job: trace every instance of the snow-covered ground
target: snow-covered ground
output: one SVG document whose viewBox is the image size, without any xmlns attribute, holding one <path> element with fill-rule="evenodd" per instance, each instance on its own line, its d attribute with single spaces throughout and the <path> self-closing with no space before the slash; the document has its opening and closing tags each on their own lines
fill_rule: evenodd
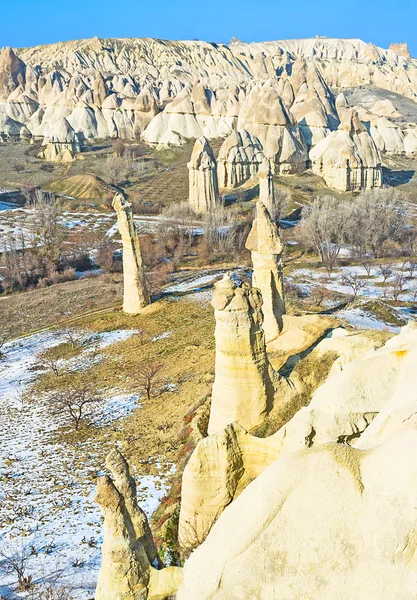
<svg viewBox="0 0 417 600">
<path fill-rule="evenodd" d="M 59 424 L 49 413 L 46 402 L 40 398 L 23 399 L 21 393 L 28 389 L 38 372 L 37 367 L 39 353 L 64 341 L 63 332 L 51 332 L 47 331 L 7 343 L 3 349 L 5 357 L 0 363 L 0 548 L 7 555 L 24 552 L 29 554 L 27 567 L 35 582 L 59 572 L 59 582 L 73 588 L 77 600 L 87 600 L 92 598 L 100 562 L 101 522 L 98 506 L 94 503 L 95 480 L 102 462 L 103 448 L 93 441 L 87 441 L 63 444 L 57 443 L 54 434 Z M 124 417 L 135 408 L 140 408 L 139 397 L 111 390 L 106 393 L 106 403 L 92 415 L 94 424 L 99 426 Z M 135 329 L 100 333 L 76 358 L 60 362 L 64 367 L 75 369 L 88 361 L 91 353 L 98 357 L 103 349 L 136 333 Z M 163 476 L 136 476 L 140 503 L 149 516 L 155 510 L 165 492 Z M 0 597 L 20 598 L 25 596 L 12 592 L 16 578 L 2 574 L 0 578 Z"/>
<path fill-rule="evenodd" d="M 387 324 L 377 318 L 359 307 L 343 309 L 337 312 L 336 316 L 351 325 L 359 329 L 372 329 L 396 333 L 400 332 L 401 327 Z"/>
<path fill-rule="evenodd" d="M 347 295 L 352 297 L 352 289 L 343 281 L 343 277 L 352 276 L 359 276 L 364 283 L 364 287 L 358 290 L 357 297 L 380 299 L 386 296 L 390 298 L 392 287 L 394 285 L 395 277 L 401 273 L 401 264 L 394 264 L 392 267 L 392 275 L 387 279 L 385 287 L 383 284 L 383 277 L 378 267 L 372 267 L 369 279 L 363 266 L 346 266 L 335 269 L 329 277 L 323 270 L 311 269 L 297 269 L 285 278 L 304 292 L 309 292 L 317 285 L 322 285 L 327 289 L 331 291 Z M 416 301 L 417 295 L 417 277 L 410 277 L 408 272 L 405 269 L 404 293 L 400 294 L 399 299 L 405 302 L 411 302 Z"/>
<path fill-rule="evenodd" d="M 115 238 L 115 241 L 120 241 L 118 233 L 117 223 L 115 214 L 111 212 L 107 213 L 102 212 L 68 211 L 64 211 L 60 217 L 61 224 L 70 231 L 103 231 L 110 238 Z M 15 241 L 15 246 L 18 248 L 22 246 L 22 239 L 24 239 L 26 247 L 31 247 L 31 236 L 27 222 L 32 210 L 31 208 L 21 207 L 10 204 L 1 203 L 0 206 L 0 235 Z M 158 215 L 154 216 L 143 216 L 137 215 L 133 217 L 140 234 L 149 233 L 155 233 L 158 229 L 166 220 L 164 217 Z M 179 228 L 192 232 L 195 235 L 201 235 L 204 230 L 199 223 L 188 226 L 178 223 Z"/>
</svg>

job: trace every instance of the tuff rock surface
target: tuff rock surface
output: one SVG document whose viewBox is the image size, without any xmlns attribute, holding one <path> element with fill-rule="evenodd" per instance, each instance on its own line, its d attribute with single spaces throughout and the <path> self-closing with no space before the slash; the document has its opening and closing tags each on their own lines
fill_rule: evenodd
<svg viewBox="0 0 417 600">
<path fill-rule="evenodd" d="M 132 204 L 126 200 L 122 194 L 116 193 L 113 200 L 112 205 L 117 214 L 117 219 L 119 231 L 122 239 L 123 249 L 124 298 L 123 299 L 123 311 L 129 314 L 137 314 L 142 309 L 149 304 L 150 300 L 149 294 L 146 283 L 145 274 L 140 245 L 139 237 L 134 223 L 133 216 Z"/>
</svg>

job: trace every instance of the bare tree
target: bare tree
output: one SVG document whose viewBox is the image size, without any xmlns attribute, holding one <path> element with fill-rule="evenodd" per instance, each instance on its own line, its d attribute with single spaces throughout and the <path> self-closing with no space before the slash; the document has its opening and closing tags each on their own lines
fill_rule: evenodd
<svg viewBox="0 0 417 600">
<path fill-rule="evenodd" d="M 365 271 L 368 278 L 370 278 L 372 273 L 372 270 L 374 266 L 374 262 L 372 258 L 366 255 L 361 259 L 360 264 L 363 268 Z"/>
<path fill-rule="evenodd" d="M 105 168 L 105 172 L 107 177 L 111 183 L 115 185 L 119 185 L 121 180 L 123 176 L 124 162 L 122 156 L 109 156 L 106 160 Z"/>
<path fill-rule="evenodd" d="M 287 216 L 291 200 L 291 196 L 290 192 L 286 189 L 282 187 L 277 187 L 274 191 L 274 205 L 275 217 L 277 221 L 282 219 Z"/>
<path fill-rule="evenodd" d="M 324 196 L 315 199 L 311 207 L 305 207 L 303 218 L 297 232 L 299 239 L 306 249 L 311 249 L 316 251 L 329 273 L 331 273 L 338 258 L 344 241 L 344 232 L 346 217 L 346 208 L 339 200 L 332 197 Z"/>
<path fill-rule="evenodd" d="M 146 394 L 147 399 L 150 400 L 155 393 L 159 393 L 161 388 L 165 382 L 165 378 L 160 375 L 163 368 L 163 364 L 154 362 L 155 363 L 144 364 L 137 369 L 134 375 L 134 380 L 139 390 Z"/>
<path fill-rule="evenodd" d="M 0 571 L 7 575 L 11 575 L 16 577 L 19 592 L 25 592 L 31 589 L 32 585 L 32 576 L 27 573 L 28 561 L 32 553 L 30 546 L 24 546 L 10 553 L 6 553 L 0 550 Z"/>
<path fill-rule="evenodd" d="M 395 241 L 400 238 L 407 220 L 407 213 L 404 195 L 393 188 L 362 192 L 358 198 L 352 203 L 348 211 L 345 228 L 348 240 L 356 249 L 359 255 L 363 256 L 367 249 L 371 250 L 375 257 L 380 256 L 384 243 L 389 240 Z"/>
<path fill-rule="evenodd" d="M 59 367 L 59 363 L 58 359 L 49 356 L 45 356 L 43 359 L 43 363 L 45 367 L 46 367 L 57 377 L 58 377 L 63 374 Z"/>
<path fill-rule="evenodd" d="M 404 285 L 405 287 L 405 276 L 402 272 L 396 274 L 393 280 L 390 288 L 390 292 L 391 296 L 394 301 L 398 301 L 401 295 L 405 293 Z"/>
<path fill-rule="evenodd" d="M 14 164 L 12 168 L 15 172 L 19 174 L 25 170 L 25 166 L 19 163 L 15 164 Z"/>
<path fill-rule="evenodd" d="M 74 328 L 68 328 L 64 330 L 63 335 L 64 338 L 71 346 L 74 349 L 82 347 L 85 343 L 88 336 L 85 335 L 85 333 Z"/>
<path fill-rule="evenodd" d="M 366 288 L 366 283 L 358 274 L 354 273 L 350 273 L 345 275 L 341 279 L 341 281 L 344 286 L 349 287 L 352 291 L 354 298 L 356 298 L 360 290 Z"/>
<path fill-rule="evenodd" d="M 405 265 L 408 272 L 410 278 L 413 278 L 417 270 L 417 264 L 416 259 L 409 259 Z"/>
<path fill-rule="evenodd" d="M 314 286 L 311 292 L 311 297 L 314 303 L 317 307 L 321 307 L 324 301 L 329 298 L 331 294 L 330 290 L 326 287 L 325 282 L 319 280 L 318 284 Z"/>
<path fill-rule="evenodd" d="M 83 422 L 92 415 L 94 411 L 99 405 L 103 403 L 103 396 L 97 392 L 91 384 L 86 384 L 76 388 L 55 393 L 48 399 L 50 404 L 51 414 L 59 417 L 63 415 L 69 417 L 74 424 L 76 430 L 78 430 Z"/>
<path fill-rule="evenodd" d="M 381 265 L 380 265 L 378 270 L 383 279 L 383 281 L 384 285 L 385 285 L 387 281 L 394 273 L 393 267 L 393 263 L 385 263 Z"/>
<path fill-rule="evenodd" d="M 31 211 L 29 215 L 28 224 L 30 231 L 32 245 L 36 248 L 40 256 L 51 263 L 56 264 L 58 260 L 64 235 L 60 220 L 60 210 L 54 194 L 38 189 L 36 189 L 30 198 Z"/>
</svg>

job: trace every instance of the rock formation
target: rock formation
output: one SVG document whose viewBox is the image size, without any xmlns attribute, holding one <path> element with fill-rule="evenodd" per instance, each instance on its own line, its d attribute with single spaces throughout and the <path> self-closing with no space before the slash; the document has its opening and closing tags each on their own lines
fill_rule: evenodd
<svg viewBox="0 0 417 600">
<path fill-rule="evenodd" d="M 282 252 L 283 248 L 278 229 L 264 204 L 259 200 L 256 207 L 256 216 L 246 243 L 246 248 L 251 251 L 253 271 L 252 285 L 260 290 L 262 298 L 263 326 L 266 343 L 278 337 L 283 328 L 283 316 L 285 312 Z"/>
<path fill-rule="evenodd" d="M 239 113 L 238 127 L 244 128 L 259 139 L 262 145 L 264 153 L 274 167 L 274 173 L 291 174 L 303 171 L 306 167 L 307 155 L 307 148 L 298 126 L 294 122 L 290 113 L 279 95 L 277 85 L 272 81 L 268 81 L 260 88 L 253 88 L 243 104 Z"/>
<path fill-rule="evenodd" d="M 268 159 L 264 158 L 257 173 L 259 180 L 259 200 L 266 208 L 272 218 L 276 218 L 276 212 L 274 188 L 273 175 L 270 167 L 270 163 Z"/>
<path fill-rule="evenodd" d="M 124 298 L 123 305 L 124 312 L 131 314 L 138 314 L 150 301 L 149 293 L 147 289 L 144 267 L 141 253 L 139 237 L 133 219 L 133 214 L 132 205 L 118 192 L 114 197 L 112 205 L 117 214 L 118 226 L 123 245 Z"/>
<path fill-rule="evenodd" d="M 157 564 L 158 556 L 146 516 L 137 504 L 136 487 L 124 458 L 116 449 L 108 457 L 106 463 L 114 477 L 113 481 L 109 476 L 101 476 L 98 480 L 96 499 L 101 508 L 104 519 L 104 540 L 102 548 L 102 561 L 94 600 L 163 600 L 175 593 L 182 578 L 182 569 L 175 567 L 169 567 L 160 571 L 156 570 L 151 563 Z"/>
<path fill-rule="evenodd" d="M 185 566 L 184 581 L 177 594 L 178 600 L 198 599 L 238 599 L 242 597 L 285 599 L 310 597 L 349 600 L 357 596 L 359 588 L 363 597 L 390 600 L 400 588 L 402 597 L 411 600 L 415 595 L 416 568 L 413 543 L 417 510 L 417 469 L 414 458 L 417 446 L 416 396 L 417 326 L 411 324 L 379 348 L 372 350 L 372 341 L 362 334 L 350 335 L 342 334 L 321 342 L 326 347 L 338 348 L 342 353 L 326 382 L 332 389 L 316 392 L 327 412 L 315 421 L 314 435 L 307 434 L 304 428 L 280 431 L 269 439 L 259 441 L 259 466 L 265 446 L 272 462 L 224 510 L 204 542 L 191 556 Z M 245 434 L 229 426 L 228 431 L 201 442 L 200 453 L 208 446 L 215 450 L 212 460 L 228 456 L 228 468 L 217 470 L 218 462 L 206 489 L 212 491 L 218 485 L 218 498 L 221 503 L 233 489 L 229 484 L 243 472 L 242 463 L 250 464 L 249 452 L 244 461 L 241 449 L 235 454 L 227 448 L 226 437 L 233 434 L 240 442 L 230 444 L 230 448 L 239 448 L 245 443 L 258 443 Z M 351 448 L 345 434 L 349 408 L 354 417 L 359 406 L 364 418 L 378 412 L 371 424 L 363 422 L 363 429 L 352 429 Z M 202 478 L 205 461 L 201 456 L 199 473 Z M 346 402 L 344 414 L 340 412 L 342 396 Z M 279 436 L 283 442 L 281 451 L 277 450 Z M 321 436 L 326 429 L 331 438 Z"/>
<path fill-rule="evenodd" d="M 74 154 L 81 151 L 81 144 L 73 129 L 65 118 L 63 118 L 58 126 L 57 124 L 51 137 L 47 142 L 45 150 L 41 152 L 40 157 L 48 161 L 57 162 L 71 162 L 74 158 Z"/>
<path fill-rule="evenodd" d="M 211 409 L 208 430 L 209 434 L 220 431 L 230 423 L 236 421 L 248 430 L 260 424 L 273 405 L 275 375 L 266 355 L 265 338 L 262 326 L 262 299 L 258 291 L 245 284 L 238 288 L 226 274 L 223 279 L 215 285 L 212 304 L 215 309 L 216 326 L 215 330 L 216 350 L 215 380 L 213 385 Z"/>
<path fill-rule="evenodd" d="M 219 186 L 222 188 L 233 188 L 240 185 L 257 174 L 259 166 L 263 159 L 262 147 L 259 141 L 253 137 L 244 129 L 239 131 L 234 131 L 226 139 L 221 146 L 218 157 L 218 174 Z"/>
<path fill-rule="evenodd" d="M 210 213 L 219 205 L 220 201 L 218 186 L 217 171 L 217 164 L 210 146 L 205 138 L 201 137 L 195 143 L 190 161 L 187 166 L 189 170 L 189 202 L 194 211 L 198 213 Z"/>
<path fill-rule="evenodd" d="M 197 446 L 185 468 L 182 480 L 181 507 L 179 525 L 179 542 L 182 548 L 188 552 L 203 543 L 215 522 L 226 507 L 258 476 L 279 456 L 280 442 L 276 443 L 274 436 L 264 439 L 253 436 L 237 423 L 232 423 L 222 430 L 203 439 Z"/>
<path fill-rule="evenodd" d="M 116 137 L 132 139 L 140 135 L 150 144 L 180 144 L 189 139 L 227 137 L 233 130 L 245 127 L 249 96 L 251 105 L 259 91 L 269 103 L 273 96 L 280 98 L 297 123 L 290 123 L 283 142 L 282 119 L 278 124 L 271 113 L 280 112 L 278 99 L 269 114 L 258 112 L 249 132 L 259 138 L 263 146 L 276 147 L 275 156 L 284 145 L 283 158 L 276 161 L 277 169 L 299 169 L 302 162 L 288 149 L 295 145 L 295 155 L 302 153 L 301 130 L 308 146 L 314 145 L 329 128 L 333 130 L 331 89 L 350 89 L 368 86 L 385 89 L 413 99 L 417 98 L 417 66 L 404 45 L 393 45 L 388 51 L 358 40 L 324 39 L 285 40 L 252 44 L 211 44 L 199 41 L 177 42 L 148 39 L 105 39 L 93 38 L 17 50 L 3 49 L 0 56 L 0 112 L 31 132 L 32 136 L 51 138 L 56 127 L 63 117 L 83 139 Z M 256 128 L 265 138 L 259 137 Z"/>
<path fill-rule="evenodd" d="M 382 187 L 382 169 L 380 156 L 376 145 L 364 126 L 359 119 L 357 112 L 349 111 L 344 114 L 344 118 L 338 130 L 333 132 L 316 145 L 310 152 L 310 157 L 313 172 L 323 177 L 328 185 L 342 191 L 354 191 Z"/>
</svg>

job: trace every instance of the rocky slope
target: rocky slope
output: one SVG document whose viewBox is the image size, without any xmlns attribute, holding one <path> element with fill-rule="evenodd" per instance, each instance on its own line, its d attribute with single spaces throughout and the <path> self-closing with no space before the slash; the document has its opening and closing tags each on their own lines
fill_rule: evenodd
<svg viewBox="0 0 417 600">
<path fill-rule="evenodd" d="M 66 143 L 67 139 L 58 139 L 61 131 L 65 131 L 65 138 L 72 137 L 69 127 L 79 139 L 113 137 L 130 138 L 141 135 L 150 143 L 181 143 L 182 138 L 226 137 L 238 124 L 261 138 L 263 144 L 269 146 L 278 138 L 285 147 L 282 162 L 287 162 L 294 152 L 318 141 L 337 125 L 338 120 L 334 105 L 334 90 L 368 85 L 394 92 L 413 100 L 417 98 L 417 61 L 410 58 L 402 45 L 386 50 L 358 40 L 312 39 L 229 45 L 192 41 L 179 42 L 150 39 L 104 39 L 94 38 L 23 49 L 4 48 L 0 53 L 0 131 L 4 137 L 17 135 L 53 138 L 55 143 Z M 282 154 L 275 147 L 274 154 Z"/>
</svg>

